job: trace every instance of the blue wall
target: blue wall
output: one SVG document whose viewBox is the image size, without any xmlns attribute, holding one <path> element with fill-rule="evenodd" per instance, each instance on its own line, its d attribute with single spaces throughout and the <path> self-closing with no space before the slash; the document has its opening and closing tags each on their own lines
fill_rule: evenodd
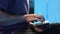
<svg viewBox="0 0 60 34">
<path fill-rule="evenodd" d="M 59 22 L 60 22 L 60 0 L 48 0 L 48 2 L 47 4 L 47 0 L 35 0 L 34 9 L 35 7 L 34 12 L 35 10 L 35 14 L 41 14 L 46 18 L 44 19 L 49 20 L 50 23 L 54 22 L 52 23 L 56 22 L 54 23 Z"/>
</svg>

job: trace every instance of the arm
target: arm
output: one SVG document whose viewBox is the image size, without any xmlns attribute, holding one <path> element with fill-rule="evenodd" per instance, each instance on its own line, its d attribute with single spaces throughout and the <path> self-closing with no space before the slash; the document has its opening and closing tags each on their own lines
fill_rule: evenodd
<svg viewBox="0 0 60 34">
<path fill-rule="evenodd" d="M 24 16 L 16 16 L 10 17 L 12 16 L 5 14 L 7 15 L 0 15 L 0 25 L 10 25 L 18 23 L 25 23 L 25 20 Z"/>
<path fill-rule="evenodd" d="M 7 14 L 5 15 L 5 14 L 4 15 L 0 15 L 0 25 L 11 25 L 11 24 L 22 23 L 25 22 L 24 14 L 23 16 L 14 16 L 14 17 L 11 17 L 10 15 Z M 7 11 L 9 6 L 8 5 L 12 5 L 12 3 L 11 4 L 9 4 L 9 2 L 10 0 L 0 0 L 1 3 L 0 3 L 0 13 L 3 12 Z M 12 1 L 12 0 L 11 1 Z"/>
</svg>

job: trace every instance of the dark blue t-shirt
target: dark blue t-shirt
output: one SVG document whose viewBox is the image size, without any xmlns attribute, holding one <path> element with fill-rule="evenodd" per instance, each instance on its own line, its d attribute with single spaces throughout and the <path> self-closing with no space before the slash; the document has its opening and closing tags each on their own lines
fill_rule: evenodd
<svg viewBox="0 0 60 34">
<path fill-rule="evenodd" d="M 21 15 L 22 14 L 26 14 L 26 11 L 24 5 L 25 4 L 24 0 L 0 0 L 0 9 L 3 9 L 6 13 L 13 14 L 17 14 Z"/>
<path fill-rule="evenodd" d="M 24 0 L 0 0 L 0 9 L 4 10 L 4 12 L 8 13 L 8 14 L 17 14 L 18 15 L 19 14 L 20 15 L 26 14 L 26 11 L 24 5 L 25 3 Z M 15 28 L 15 29 L 18 29 L 19 28 L 20 30 L 22 30 L 26 28 L 25 24 L 22 25 L 15 25 L 7 29 L 14 29 Z M 3 28 L 6 29 L 6 28 Z M 5 26 L 4 27 L 5 27 Z M 1 28 L 0 28 L 1 29 Z"/>
</svg>

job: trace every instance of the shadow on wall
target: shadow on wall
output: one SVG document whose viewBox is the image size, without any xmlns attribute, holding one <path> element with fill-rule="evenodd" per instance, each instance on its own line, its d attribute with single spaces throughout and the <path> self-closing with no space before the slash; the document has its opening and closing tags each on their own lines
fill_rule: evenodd
<svg viewBox="0 0 60 34">
<path fill-rule="evenodd" d="M 30 9 L 29 13 L 32 14 L 34 13 L 34 8 L 30 8 Z"/>
<path fill-rule="evenodd" d="M 33 14 L 34 12 L 34 0 L 30 0 L 30 12 L 28 13 Z"/>
</svg>

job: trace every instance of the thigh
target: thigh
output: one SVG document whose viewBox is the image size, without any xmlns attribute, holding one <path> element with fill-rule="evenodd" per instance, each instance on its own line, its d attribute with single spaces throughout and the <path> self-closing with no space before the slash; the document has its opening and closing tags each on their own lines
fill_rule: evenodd
<svg viewBox="0 0 60 34">
<path fill-rule="evenodd" d="M 14 34 L 33 34 L 33 32 L 29 29 L 27 30 L 22 32 L 18 31 Z"/>
<path fill-rule="evenodd" d="M 14 25 L 7 27 L 10 29 L 8 30 L 18 31 L 16 30 L 25 31 L 27 29 L 28 29 L 25 24 L 14 24 Z"/>
<path fill-rule="evenodd" d="M 12 34 L 12 31 L 0 31 L 0 34 Z"/>
<path fill-rule="evenodd" d="M 4 31 L 3 34 L 12 34 L 12 31 Z"/>
<path fill-rule="evenodd" d="M 3 31 L 0 31 L 0 34 L 3 34 Z"/>
</svg>

